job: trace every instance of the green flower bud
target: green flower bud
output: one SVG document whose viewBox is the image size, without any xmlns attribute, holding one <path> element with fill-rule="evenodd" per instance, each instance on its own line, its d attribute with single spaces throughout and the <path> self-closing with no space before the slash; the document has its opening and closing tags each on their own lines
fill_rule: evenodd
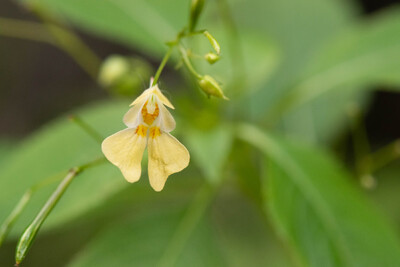
<svg viewBox="0 0 400 267">
<path fill-rule="evenodd" d="M 152 72 L 151 68 L 147 62 L 141 59 L 137 58 L 132 58 L 114 55 L 106 59 L 101 67 L 99 74 L 99 83 L 112 93 L 118 95 L 131 97 L 133 95 L 141 88 L 143 81 L 149 79 Z"/>
<path fill-rule="evenodd" d="M 216 55 L 215 53 L 209 52 L 211 53 L 208 53 L 205 55 L 205 59 L 209 62 L 207 63 L 213 64 L 219 60 L 220 59 L 219 55 Z"/>
<path fill-rule="evenodd" d="M 209 41 L 211 45 L 217 54 L 219 55 L 221 51 L 220 50 L 220 46 L 216 39 L 207 31 L 204 31 L 203 33 L 204 35 Z"/>
<path fill-rule="evenodd" d="M 191 5 L 190 12 L 189 31 L 192 32 L 195 28 L 199 17 L 202 11 L 204 4 L 205 1 L 203 0 L 192 0 Z"/>
<path fill-rule="evenodd" d="M 102 65 L 100 69 L 99 76 L 99 83 L 105 87 L 110 86 L 119 80 L 122 76 L 126 75 L 129 71 L 129 63 L 127 59 L 121 56 L 114 55 L 107 58 Z"/>
<path fill-rule="evenodd" d="M 201 89 L 209 96 L 213 96 L 227 100 L 229 100 L 224 94 L 220 86 L 216 80 L 212 77 L 208 75 L 204 75 L 198 82 Z"/>
</svg>

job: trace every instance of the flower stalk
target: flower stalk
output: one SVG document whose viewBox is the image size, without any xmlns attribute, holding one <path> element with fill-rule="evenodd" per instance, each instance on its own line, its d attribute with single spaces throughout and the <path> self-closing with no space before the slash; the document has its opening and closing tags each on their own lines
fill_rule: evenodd
<svg viewBox="0 0 400 267">
<path fill-rule="evenodd" d="M 155 76 L 151 85 L 151 86 L 155 86 L 156 85 L 163 70 L 172 53 L 174 46 L 175 45 L 171 44 L 167 52 L 163 58 L 156 72 Z"/>
<path fill-rule="evenodd" d="M 197 24 L 199 17 L 203 9 L 205 0 L 192 0 L 191 4 L 189 22 L 189 31 L 192 32 L 195 28 Z"/>
<path fill-rule="evenodd" d="M 0 227 L 0 247 L 7 237 L 11 229 L 19 217 L 31 198 L 33 193 L 33 191 L 30 187 L 24 194 L 20 200 L 11 213 Z"/>
<path fill-rule="evenodd" d="M 103 137 L 92 127 L 87 123 L 84 121 L 79 117 L 75 115 L 70 115 L 69 118 L 70 121 L 74 123 L 89 135 L 92 139 L 101 144 Z"/>
<path fill-rule="evenodd" d="M 43 223 L 56 205 L 66 190 L 75 177 L 82 172 L 87 169 L 98 165 L 105 162 L 105 157 L 100 158 L 83 165 L 71 168 L 67 174 L 53 193 L 42 208 L 38 214 L 32 222 L 26 229 L 20 238 L 16 250 L 15 260 L 17 266 L 23 261 L 27 254 L 39 230 Z M 22 209 L 25 206 L 21 205 Z"/>
</svg>

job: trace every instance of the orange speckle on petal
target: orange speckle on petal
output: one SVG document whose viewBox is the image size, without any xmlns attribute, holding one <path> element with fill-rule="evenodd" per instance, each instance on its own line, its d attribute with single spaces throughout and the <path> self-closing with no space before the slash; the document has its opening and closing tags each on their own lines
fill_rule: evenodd
<svg viewBox="0 0 400 267">
<path fill-rule="evenodd" d="M 135 134 L 139 135 L 143 137 L 145 137 L 147 134 L 147 129 L 149 128 L 143 125 L 139 125 L 136 129 Z"/>
<path fill-rule="evenodd" d="M 149 137 L 153 139 L 154 139 L 159 136 L 161 135 L 161 131 L 159 127 L 152 127 L 151 129 L 150 127 L 150 132 Z"/>
<path fill-rule="evenodd" d="M 157 103 L 155 103 L 155 109 L 153 113 L 152 114 L 148 113 L 147 106 L 148 101 L 147 100 L 143 107 L 141 112 L 143 119 L 143 120 L 146 124 L 150 126 L 159 115 L 159 108 Z"/>
</svg>

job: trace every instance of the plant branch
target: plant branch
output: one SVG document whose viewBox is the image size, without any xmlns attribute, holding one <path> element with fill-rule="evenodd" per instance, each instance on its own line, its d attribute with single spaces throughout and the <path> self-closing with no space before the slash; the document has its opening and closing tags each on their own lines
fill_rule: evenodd
<svg viewBox="0 0 400 267">
<path fill-rule="evenodd" d="M 69 118 L 70 121 L 74 123 L 89 135 L 92 139 L 101 144 L 104 139 L 96 130 L 87 123 L 84 121 L 79 117 L 75 115 L 70 115 Z"/>
<path fill-rule="evenodd" d="M 51 35 L 49 34 L 47 29 L 40 23 L 19 20 L 15 19 L 5 18 L 0 18 L 0 35 L 10 37 L 29 40 L 33 41 L 42 42 L 54 45 L 56 45 Z"/>
<path fill-rule="evenodd" d="M 370 168 L 371 173 L 375 172 L 383 167 L 396 160 L 400 158 L 400 139 L 398 139 L 380 149 L 375 152 L 368 155 L 369 161 L 369 163 L 370 161 L 372 166 Z"/>
<path fill-rule="evenodd" d="M 100 158 L 85 164 L 81 165 L 70 169 L 67 174 L 53 193 L 42 208 L 38 214 L 32 222 L 27 228 L 21 236 L 17 245 L 15 258 L 17 267 L 26 256 L 41 226 L 45 220 L 51 212 L 70 184 L 77 175 L 81 173 L 85 170 L 89 168 L 93 167 L 105 162 L 105 157 Z"/>
<path fill-rule="evenodd" d="M 168 50 L 158 68 L 153 81 L 152 84 L 152 86 L 154 86 L 156 85 L 163 70 L 166 64 L 170 57 L 174 47 L 174 45 L 170 45 Z"/>
<path fill-rule="evenodd" d="M 183 61 L 183 62 L 191 74 L 195 76 L 197 79 L 201 79 L 202 77 L 201 75 L 196 72 L 189 59 L 185 47 L 184 49 L 183 45 L 179 44 L 178 47 L 182 57 Z"/>
<path fill-rule="evenodd" d="M 24 209 L 31 198 L 33 192 L 32 189 L 28 189 L 22 197 L 11 213 L 0 227 L 0 247 L 8 235 L 12 227 Z"/>
<path fill-rule="evenodd" d="M 0 228 L 0 248 L 5 239 L 6 239 L 14 224 L 22 213 L 28 203 L 35 192 L 41 188 L 47 185 L 57 181 L 63 177 L 60 175 L 65 175 L 65 171 L 61 173 L 57 174 L 50 177 L 32 186 L 27 190 L 25 192 L 17 204 L 14 208 L 11 213 L 3 223 Z"/>
</svg>

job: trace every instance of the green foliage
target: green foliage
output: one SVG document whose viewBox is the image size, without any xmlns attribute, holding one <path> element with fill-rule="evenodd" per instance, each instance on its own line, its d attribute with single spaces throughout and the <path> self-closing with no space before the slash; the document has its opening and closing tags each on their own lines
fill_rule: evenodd
<svg viewBox="0 0 400 267">
<path fill-rule="evenodd" d="M 194 160 L 204 172 L 205 177 L 212 183 L 219 183 L 222 179 L 222 170 L 229 153 L 233 139 L 231 128 L 223 125 L 214 128 L 207 131 L 203 130 L 194 130 L 189 131 L 186 138 L 191 149 L 192 156 Z"/>
<path fill-rule="evenodd" d="M 129 204 L 131 213 L 122 213 L 123 221 L 111 223 L 109 227 L 103 229 L 72 260 L 68 265 L 73 266 L 85 266 L 89 265 L 104 266 L 128 266 L 132 265 L 151 266 L 157 265 L 167 248 L 183 217 L 182 207 L 187 206 L 188 202 L 187 196 L 194 193 L 189 188 L 192 182 L 178 188 L 174 186 L 174 191 L 163 192 L 161 197 L 148 195 L 147 201 L 142 195 L 138 198 L 131 197 Z M 237 195 L 222 194 L 217 199 L 212 210 L 206 213 L 204 218 L 190 235 L 189 239 L 181 252 L 174 266 L 242 266 L 247 263 L 252 266 L 288 266 L 288 261 L 273 245 L 275 241 L 270 229 L 266 229 L 263 220 L 258 211 L 245 200 Z M 128 193 L 133 196 L 134 192 Z"/>
<path fill-rule="evenodd" d="M 185 22 L 189 5 L 185 0 L 174 1 L 138 0 L 133 3 L 129 0 L 102 1 L 94 0 L 74 0 L 70 1 L 50 0 L 21 0 L 26 4 L 49 10 L 63 19 L 67 20 L 83 28 L 105 37 L 111 38 L 149 53 L 162 54 L 164 43 L 174 37 L 177 31 Z"/>
<path fill-rule="evenodd" d="M 90 265 L 103 266 L 126 266 L 130 263 L 136 264 L 142 266 L 153 266 L 157 264 L 173 233 L 176 226 L 179 222 L 180 217 L 180 213 L 174 212 L 170 209 L 166 215 L 161 212 L 147 217 L 127 221 L 121 224 L 114 225 L 99 235 L 88 245 L 88 249 L 81 252 L 71 264 L 71 266 L 86 266 Z M 179 261 L 175 266 L 221 266 L 222 262 L 218 249 L 211 232 L 206 223 L 202 223 L 197 229 L 192 239 L 185 248 Z M 103 255 L 101 259 L 97 255 Z"/>
<path fill-rule="evenodd" d="M 170 256 L 180 266 L 288 266 L 295 264 L 310 266 L 400 266 L 400 249 L 398 234 L 374 206 L 352 182 L 352 177 L 338 162 L 317 146 L 331 145 L 331 140 L 343 131 L 346 119 L 346 108 L 350 105 L 366 106 L 372 85 L 383 85 L 391 87 L 400 86 L 400 11 L 397 7 L 366 18 L 357 17 L 356 8 L 347 1 L 327 0 L 307 0 L 231 1 L 207 1 L 197 25 L 212 33 L 211 43 L 218 54 L 218 61 L 211 66 L 203 57 L 210 52 L 210 43 L 202 34 L 182 40 L 182 47 L 191 47 L 186 59 L 203 75 L 212 75 L 213 83 L 222 88 L 231 101 L 200 100 L 200 94 L 194 94 L 194 83 L 186 83 L 184 93 L 171 92 L 171 100 L 176 104 L 177 130 L 191 154 L 191 166 L 170 178 L 164 191 L 156 194 L 149 188 L 145 172 L 140 182 L 129 187 L 116 167 L 108 163 L 86 171 L 74 180 L 43 226 L 44 240 L 52 233 L 58 235 L 67 223 L 79 235 L 87 230 L 79 225 L 78 218 L 94 226 L 78 251 L 66 255 L 54 265 L 69 264 L 73 266 L 154 266 Z M 78 28 L 129 46 L 160 60 L 166 47 L 164 43 L 173 39 L 188 20 L 190 1 L 122 0 L 21 0 L 24 4 L 49 12 L 57 18 Z M 0 145 L 0 223 L 6 218 L 27 188 L 46 178 L 92 160 L 101 155 L 100 145 L 63 116 L 23 142 L 10 153 Z M 107 101 L 73 112 L 106 137 L 124 128 L 121 117 L 128 109 L 128 102 Z M 37 192 L 16 224 L 10 238 L 15 238 L 29 224 L 58 183 L 53 183 Z M 398 222 L 398 205 L 390 205 L 398 200 L 398 183 L 393 181 L 373 198 Z M 201 184 L 209 185 L 212 189 L 198 205 L 197 191 Z M 280 136 L 288 133 L 303 141 L 294 142 Z M 263 127 L 275 130 L 275 135 L 266 134 Z M 292 255 L 275 238 L 282 238 Z M 261 150 L 263 155 L 250 148 L 249 143 Z M 395 177 L 399 170 L 395 169 L 388 176 Z M 313 142 L 317 147 L 306 145 L 304 141 Z M 69 244 L 56 244 L 60 250 Z M 246 143 L 235 141 L 235 134 Z M 171 243 L 175 254 L 169 255 Z M 253 124 L 238 125 L 242 121 Z M 38 243 L 38 249 L 47 247 Z M 265 222 L 271 218 L 272 226 Z"/>
<path fill-rule="evenodd" d="M 298 105 L 310 100 L 325 92 L 332 90 L 341 90 L 343 87 L 348 90 L 347 86 L 364 86 L 361 88 L 368 88 L 372 85 L 377 84 L 392 83 L 396 80 L 389 79 L 395 74 L 400 75 L 400 36 L 397 34 L 400 30 L 400 9 L 393 9 L 379 15 L 379 17 L 374 17 L 373 21 L 365 21 L 356 25 L 350 29 L 346 29 L 345 34 L 340 34 L 330 42 L 310 64 L 308 77 L 293 89 L 286 101 L 293 101 L 290 106 Z"/>
<path fill-rule="evenodd" d="M 72 123 L 64 116 L 57 121 L 47 126 L 32 137 L 20 144 L 19 148 L 14 150 L 3 163 L 3 167 L 0 172 L 0 188 L 8 188 L 0 193 L 0 221 L 3 222 L 25 191 L 31 186 L 49 177 L 92 160 L 101 155 L 100 145 L 78 127 Z M 126 185 L 118 170 L 107 164 L 87 171 L 76 179 L 44 225 L 42 229 L 48 229 L 80 215 L 83 212 L 100 204 L 109 196 L 126 186 Z M 105 136 L 124 127 L 121 121 L 121 115 L 127 110 L 128 102 L 104 102 L 92 107 L 75 112 Z M 58 183 L 53 183 L 37 193 L 16 224 L 13 234 L 21 234 L 22 231 L 34 217 Z"/>
<path fill-rule="evenodd" d="M 267 155 L 270 162 L 267 167 L 267 177 L 265 177 L 264 192 L 266 203 L 279 232 L 297 252 L 305 266 L 396 266 L 400 264 L 400 244 L 396 234 L 382 216 L 371 205 L 350 182 L 350 177 L 332 158 L 317 149 L 302 145 L 297 142 L 290 142 L 264 134 L 256 128 L 245 125 L 240 127 L 239 134 L 245 140 L 258 148 Z"/>
<path fill-rule="evenodd" d="M 14 144 L 13 143 L 13 142 L 6 140 L 0 140 L 0 164 L 6 159 L 11 152 Z"/>
</svg>

